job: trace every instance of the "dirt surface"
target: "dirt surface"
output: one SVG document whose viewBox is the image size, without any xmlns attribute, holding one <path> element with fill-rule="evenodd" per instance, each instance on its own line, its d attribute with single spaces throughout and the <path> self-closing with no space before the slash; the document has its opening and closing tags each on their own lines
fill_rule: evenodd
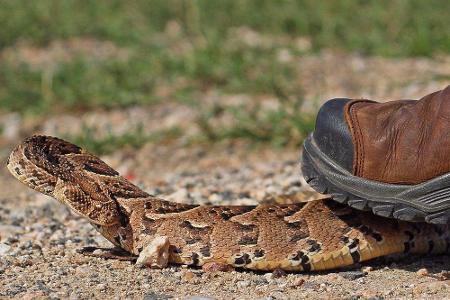
<svg viewBox="0 0 450 300">
<path fill-rule="evenodd" d="M 300 274 L 259 273 L 247 271 L 235 271 L 227 273 L 206 273 L 201 270 L 175 266 L 162 270 L 140 269 L 128 261 L 108 260 L 84 256 L 76 251 L 86 246 L 107 247 L 112 246 L 85 221 L 54 200 L 25 188 L 2 168 L 0 174 L 0 298 L 41 299 L 178 299 L 374 299 L 450 299 L 450 256 L 427 257 L 401 256 L 382 258 L 347 269 L 322 273 Z M 173 201 L 207 204 L 253 204 L 265 201 L 273 201 L 279 195 L 287 195 L 282 201 L 313 199 L 320 196 L 309 189 L 300 174 L 299 149 L 276 149 L 239 142 L 226 142 L 213 145 L 186 145 L 183 137 L 170 143 L 148 144 L 137 151 L 126 148 L 104 157 L 108 163 L 149 192 Z M 387 99 L 391 95 L 396 98 L 415 98 L 447 85 L 450 67 L 448 58 L 415 60 L 366 59 L 356 56 L 336 55 L 331 58 L 325 55 L 305 58 L 298 67 L 306 70 L 302 82 L 311 82 L 310 95 L 366 97 Z M 94 111 L 83 115 L 63 114 L 36 122 L 25 121 L 13 114 L 1 116 L 0 123 L 4 125 L 0 154 L 3 164 L 13 145 L 29 134 L 36 132 L 58 135 L 77 130 L 80 121 L 98 124 L 100 133 L 105 127 L 118 132 L 125 131 L 141 121 L 146 129 L 152 130 L 176 123 L 194 134 L 197 129 L 193 121 L 196 111 L 181 105 L 169 104 L 150 109 L 140 107 L 108 112 Z M 247 95 L 212 96 L 208 93 L 201 101 L 247 101 Z M 325 80 L 334 69 L 342 74 L 333 81 Z M 312 69 L 324 75 L 316 80 L 311 77 Z"/>
<path fill-rule="evenodd" d="M 110 260 L 88 257 L 76 252 L 84 246 L 107 247 L 112 246 L 92 228 L 88 222 L 70 213 L 68 209 L 50 198 L 29 191 L 3 171 L 1 180 L 8 190 L 0 199 L 0 234 L 2 238 L 0 246 L 0 297 L 33 298 L 63 298 L 80 299 L 112 297 L 120 298 L 159 299 L 194 297 L 212 299 L 256 299 L 340 298 L 355 299 L 410 298 L 447 298 L 450 292 L 449 279 L 450 260 L 449 256 L 427 257 L 408 256 L 384 258 L 346 270 L 309 274 L 289 274 L 280 278 L 278 274 L 243 271 L 227 273 L 206 273 L 201 270 L 174 266 L 164 270 L 141 269 L 126 261 Z M 141 185 L 148 191 L 174 201 L 222 204 L 250 204 L 270 200 L 275 195 L 288 194 L 287 201 L 300 193 L 305 199 L 318 197 L 301 181 L 297 151 L 272 151 L 248 148 L 244 145 L 228 146 L 226 150 L 223 146 L 214 147 L 206 152 L 203 148 L 176 149 L 174 157 L 165 146 L 149 146 L 138 152 L 135 158 L 144 161 L 159 161 L 165 164 L 155 163 L 153 168 L 144 164 L 139 168 L 133 165 L 122 170 L 131 179 L 147 169 L 147 176 L 138 176 L 147 182 Z M 123 159 L 123 154 L 105 157 L 114 167 L 119 167 Z M 141 159 L 145 152 L 146 160 Z"/>
</svg>

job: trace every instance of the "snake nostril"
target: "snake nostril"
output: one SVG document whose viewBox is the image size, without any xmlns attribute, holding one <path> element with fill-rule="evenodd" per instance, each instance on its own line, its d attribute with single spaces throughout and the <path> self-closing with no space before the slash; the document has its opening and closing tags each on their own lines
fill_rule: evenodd
<svg viewBox="0 0 450 300">
<path fill-rule="evenodd" d="M 18 175 L 22 175 L 22 174 L 19 168 L 17 167 L 14 169 L 17 174 Z"/>
</svg>

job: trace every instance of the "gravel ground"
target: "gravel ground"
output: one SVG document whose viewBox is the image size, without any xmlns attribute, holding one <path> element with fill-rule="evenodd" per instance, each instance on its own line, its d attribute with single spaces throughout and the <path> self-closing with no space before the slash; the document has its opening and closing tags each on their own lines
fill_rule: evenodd
<svg viewBox="0 0 450 300">
<path fill-rule="evenodd" d="M 424 298 L 442 299 L 449 298 L 450 286 L 449 274 L 450 260 L 449 256 L 425 257 L 393 257 L 383 258 L 348 269 L 323 273 L 301 274 L 258 273 L 246 271 L 236 271 L 228 273 L 206 273 L 201 270 L 174 266 L 163 270 L 141 269 L 126 261 L 106 260 L 85 256 L 76 252 L 84 246 L 110 247 L 109 243 L 84 220 L 74 215 L 66 208 L 48 197 L 29 191 L 13 179 L 3 170 L 1 177 L 3 184 L 9 188 L 1 192 L 0 209 L 0 280 L 0 298 L 45 299 L 69 298 L 74 299 L 104 298 L 157 299 L 269 299 L 330 298 L 343 299 Z M 312 199 L 320 196 L 310 191 L 301 178 L 297 161 L 298 153 L 294 151 L 278 151 L 263 149 L 252 149 L 244 144 L 232 145 L 212 147 L 207 151 L 200 147 L 178 149 L 171 153 L 166 146 L 149 146 L 137 152 L 134 158 L 143 161 L 141 165 L 122 164 L 128 154 L 120 153 L 104 158 L 115 167 L 120 167 L 127 177 L 134 178 L 148 191 L 175 201 L 222 204 L 248 204 L 272 200 L 277 195 L 285 195 L 282 202 Z M 195 156 L 196 160 L 185 160 Z"/>
<path fill-rule="evenodd" d="M 163 270 L 141 269 L 126 261 L 108 260 L 84 256 L 76 251 L 86 246 L 107 247 L 112 246 L 86 222 L 52 199 L 29 190 L 13 179 L 3 167 L 0 171 L 0 298 L 39 299 L 109 299 L 262 299 L 297 299 L 301 298 L 322 299 L 450 299 L 450 256 L 423 257 L 401 256 L 382 258 L 347 269 L 322 273 L 300 274 L 259 273 L 244 271 L 225 273 L 205 273 L 201 270 L 174 266 Z M 150 193 L 175 201 L 188 203 L 237 204 L 252 204 L 271 201 L 304 201 L 322 196 L 311 191 L 301 178 L 298 160 L 300 154 L 298 149 L 274 149 L 261 146 L 257 147 L 241 142 L 186 146 L 182 138 L 171 143 L 148 144 L 139 150 L 123 149 L 103 158 L 116 169 Z M 448 56 L 435 59 L 396 59 L 369 58 L 325 52 L 319 55 L 303 57 L 298 61 L 289 61 L 298 65 L 303 76 L 297 80 L 303 87 L 307 99 L 315 100 L 304 104 L 313 109 L 325 99 L 336 96 L 365 97 L 376 99 L 403 98 L 414 98 L 446 86 L 450 72 L 450 60 Z M 83 115 L 61 114 L 38 120 L 21 119 L 17 114 L 0 115 L 0 125 L 3 129 L 0 140 L 0 159 L 4 162 L 13 145 L 25 136 L 35 132 L 57 135 L 74 134 L 80 131 L 83 125 L 96 126 L 96 133 L 109 132 L 120 134 L 140 125 L 148 131 L 164 129 L 175 125 L 182 127 L 187 135 L 196 135 L 198 130 L 195 120 L 199 112 L 191 107 L 167 103 L 149 109 L 137 107 L 119 111 L 92 111 Z M 249 95 L 218 95 L 211 91 L 198 97 L 206 105 L 217 103 L 233 105 L 252 102 Z M 274 100 L 257 98 L 269 107 L 274 105 Z"/>
</svg>

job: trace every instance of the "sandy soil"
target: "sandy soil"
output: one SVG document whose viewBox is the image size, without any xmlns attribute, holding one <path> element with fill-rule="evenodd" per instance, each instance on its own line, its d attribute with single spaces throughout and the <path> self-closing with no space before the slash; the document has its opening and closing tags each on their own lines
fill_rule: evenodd
<svg viewBox="0 0 450 300">
<path fill-rule="evenodd" d="M 228 273 L 206 273 L 201 270 L 175 266 L 162 270 L 141 269 L 126 261 L 106 260 L 84 256 L 76 251 L 85 246 L 110 247 L 109 243 L 94 230 L 86 221 L 70 213 L 68 209 L 49 198 L 27 190 L 3 171 L 1 181 L 4 187 L 0 201 L 0 280 L 0 298 L 49 299 L 68 298 L 75 299 L 104 298 L 157 299 L 184 298 L 199 299 L 270 299 L 328 298 L 343 299 L 423 298 L 443 299 L 449 297 L 450 288 L 449 279 L 450 260 L 449 256 L 425 257 L 408 256 L 383 258 L 348 269 L 322 273 L 304 274 L 279 274 L 239 271 Z M 184 148 L 174 157 L 168 153 L 161 157 L 159 146 L 153 146 L 142 149 L 149 161 L 162 160 L 166 162 L 164 167 L 155 166 L 146 177 L 147 184 L 143 185 L 146 190 L 176 201 L 220 203 L 252 203 L 266 200 L 277 194 L 301 194 L 308 198 L 316 197 L 300 178 L 299 166 L 296 160 L 299 154 L 294 151 L 271 151 L 260 149 L 249 149 L 244 145 L 224 147 L 214 147 L 199 157 L 200 148 Z M 119 165 L 123 154 L 106 157 L 113 165 Z M 178 165 L 176 161 L 183 158 L 198 156 L 197 160 Z M 124 170 L 131 176 L 133 172 Z"/>
</svg>

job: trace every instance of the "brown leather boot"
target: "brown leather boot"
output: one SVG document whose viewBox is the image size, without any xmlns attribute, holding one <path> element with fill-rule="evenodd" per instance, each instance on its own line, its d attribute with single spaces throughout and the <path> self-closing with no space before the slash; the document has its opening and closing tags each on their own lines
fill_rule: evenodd
<svg viewBox="0 0 450 300">
<path fill-rule="evenodd" d="M 448 224 L 450 219 L 450 85 L 445 89 L 428 95 L 419 100 L 402 100 L 382 103 L 366 100 L 352 100 L 343 98 L 330 100 L 321 107 L 317 117 L 315 130 L 304 143 L 302 170 L 306 181 L 319 192 L 331 194 L 335 200 L 361 210 L 371 209 L 375 214 L 410 221 L 423 221 L 439 224 Z"/>
</svg>

